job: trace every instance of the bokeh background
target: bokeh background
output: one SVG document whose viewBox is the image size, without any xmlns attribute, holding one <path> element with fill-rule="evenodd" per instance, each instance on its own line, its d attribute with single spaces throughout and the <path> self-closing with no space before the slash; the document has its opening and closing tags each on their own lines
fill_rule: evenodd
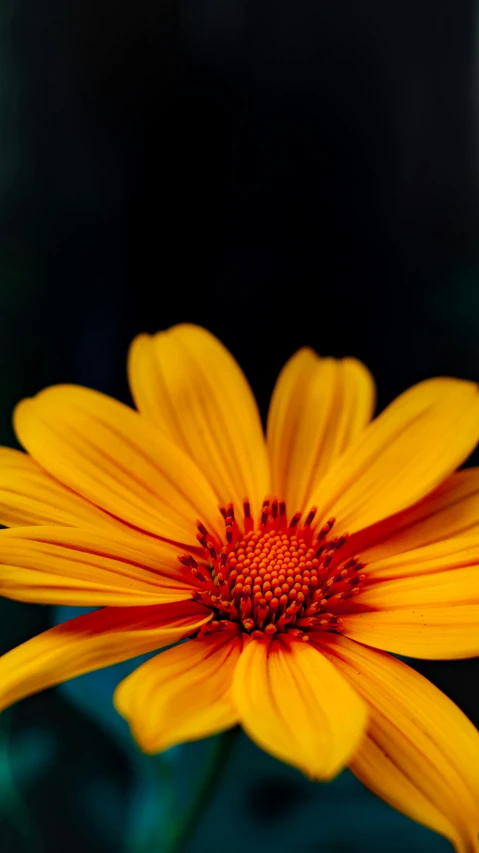
<svg viewBox="0 0 479 853">
<path fill-rule="evenodd" d="M 389 0 L 135 0 L 3 0 L 0 11 L 0 443 L 16 446 L 10 415 L 15 402 L 50 384 L 73 381 L 130 401 L 125 374 L 126 351 L 132 336 L 186 320 L 206 325 L 224 341 L 243 365 L 265 414 L 270 391 L 281 365 L 300 345 L 309 344 L 322 354 L 357 355 L 369 365 L 378 379 L 380 409 L 412 383 L 437 373 L 479 379 L 478 9 L 472 0 Z M 161 853 L 173 814 L 180 814 L 196 784 L 212 742 L 184 745 L 156 758 L 141 756 L 110 704 L 114 685 L 135 665 L 127 663 L 26 700 L 0 718 L 0 849 L 5 853 Z M 395 813 L 368 793 L 346 772 L 330 785 L 313 784 L 240 737 L 217 794 L 189 846 L 190 853 L 259 851 L 331 853 L 449 851 L 447 842 Z M 0 652 L 77 612 L 0 600 Z M 479 722 L 478 665 L 466 662 L 414 664 L 456 701 L 475 722 Z"/>
</svg>

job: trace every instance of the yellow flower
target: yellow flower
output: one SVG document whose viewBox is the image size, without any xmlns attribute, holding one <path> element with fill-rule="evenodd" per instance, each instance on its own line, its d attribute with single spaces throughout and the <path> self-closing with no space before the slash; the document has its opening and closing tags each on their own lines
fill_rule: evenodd
<svg viewBox="0 0 479 853">
<path fill-rule="evenodd" d="M 479 397 L 475 384 L 446 377 L 423 382 L 404 393 L 371 423 L 375 388 L 368 370 L 355 359 L 321 359 L 309 349 L 300 350 L 283 368 L 272 397 L 265 440 L 253 395 L 236 361 L 211 334 L 195 326 L 181 325 L 152 337 L 142 335 L 133 342 L 129 359 L 130 384 L 138 412 L 99 393 L 74 386 L 52 387 L 19 404 L 14 415 L 17 435 L 27 454 L 1 449 L 0 521 L 11 528 L 2 531 L 0 592 L 9 598 L 53 604 L 96 606 L 102 608 L 51 629 L 11 651 L 0 660 L 0 706 L 85 672 L 192 637 L 143 664 L 116 689 L 115 702 L 143 750 L 153 752 L 239 724 L 265 749 L 314 778 L 329 779 L 347 765 L 368 787 L 395 807 L 447 837 L 460 853 L 479 851 L 479 741 L 477 731 L 457 707 L 431 683 L 387 652 L 426 658 L 465 658 L 479 651 L 479 468 L 453 473 L 475 446 L 479 433 Z"/>
</svg>

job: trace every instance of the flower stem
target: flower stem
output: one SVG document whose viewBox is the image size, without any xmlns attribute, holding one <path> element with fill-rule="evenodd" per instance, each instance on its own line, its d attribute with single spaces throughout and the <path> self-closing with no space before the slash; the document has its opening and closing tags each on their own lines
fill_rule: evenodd
<svg viewBox="0 0 479 853">
<path fill-rule="evenodd" d="M 241 728 L 237 726 L 216 736 L 196 790 L 186 813 L 176 819 L 170 829 L 168 841 L 166 848 L 167 853 L 183 853 L 196 828 L 215 794 L 222 776 L 222 772 L 231 753 Z"/>
</svg>

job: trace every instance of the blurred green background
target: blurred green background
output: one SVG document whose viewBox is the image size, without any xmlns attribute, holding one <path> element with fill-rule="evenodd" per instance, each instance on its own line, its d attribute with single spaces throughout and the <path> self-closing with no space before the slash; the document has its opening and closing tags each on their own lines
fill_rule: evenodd
<svg viewBox="0 0 479 853">
<path fill-rule="evenodd" d="M 378 379 L 380 409 L 408 385 L 435 373 L 479 379 L 479 310 L 477 124 L 477 11 L 475 2 L 323 2 L 319 0 L 139 0 L 134 4 L 108 0 L 5 0 L 0 11 L 0 442 L 15 447 L 10 415 L 16 401 L 52 383 L 75 381 L 129 401 L 125 372 L 126 349 L 133 335 L 186 320 L 206 325 L 229 346 L 245 368 L 265 415 L 274 380 L 285 359 L 307 343 L 323 354 L 355 355 L 366 361 Z M 185 745 L 153 758 L 140 755 L 110 704 L 114 685 L 135 666 L 133 662 L 82 678 L 26 700 L 0 718 L 0 850 L 4 853 L 160 853 L 172 819 L 186 809 L 212 742 Z M 187 849 L 212 853 L 274 850 L 335 853 L 448 851 L 448 843 L 389 809 L 345 772 L 331 785 L 314 784 L 265 754 L 240 735 L 217 794 Z M 0 652 L 78 612 L 0 600 Z M 475 722 L 479 722 L 478 669 L 475 661 L 414 664 L 452 697 Z"/>
</svg>

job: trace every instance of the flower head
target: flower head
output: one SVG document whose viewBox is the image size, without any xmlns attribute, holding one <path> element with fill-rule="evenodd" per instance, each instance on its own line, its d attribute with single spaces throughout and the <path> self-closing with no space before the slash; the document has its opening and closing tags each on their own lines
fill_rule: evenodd
<svg viewBox="0 0 479 853">
<path fill-rule="evenodd" d="M 142 335 L 132 343 L 128 376 L 137 412 L 94 391 L 67 385 L 50 388 L 17 406 L 14 427 L 27 454 L 5 448 L 0 451 L 0 521 L 11 529 L 2 530 L 0 593 L 14 599 L 102 608 L 55 627 L 0 658 L 0 706 L 79 674 L 190 638 L 145 662 L 116 689 L 115 702 L 143 750 L 153 752 L 241 724 L 257 744 L 314 778 L 329 779 L 347 764 L 361 780 L 398 809 L 449 838 L 458 853 L 479 851 L 479 740 L 477 730 L 443 693 L 390 653 L 428 658 L 461 658 L 478 654 L 479 469 L 455 471 L 474 448 L 479 434 L 479 395 L 473 383 L 447 378 L 425 381 L 405 392 L 373 421 L 374 383 L 367 369 L 355 359 L 321 359 L 308 349 L 300 350 L 284 367 L 273 392 L 265 440 L 253 394 L 234 359 L 211 334 L 195 326 L 181 325 L 152 337 Z"/>
</svg>

